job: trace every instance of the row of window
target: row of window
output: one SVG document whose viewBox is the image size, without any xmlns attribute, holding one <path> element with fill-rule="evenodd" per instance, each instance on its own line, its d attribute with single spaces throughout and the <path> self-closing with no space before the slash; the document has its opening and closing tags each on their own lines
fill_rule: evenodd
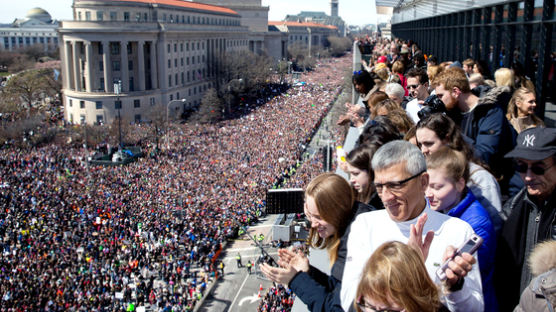
<svg viewBox="0 0 556 312">
<path fill-rule="evenodd" d="M 193 56 L 191 58 L 191 65 L 195 65 L 197 61 L 197 64 L 201 64 L 201 59 L 204 64 L 205 60 L 205 55 L 202 55 L 202 59 L 200 54 L 197 57 Z M 190 65 L 190 57 L 186 57 L 185 60 L 186 60 L 185 65 Z M 177 68 L 178 66 L 178 58 L 174 59 L 174 67 Z M 172 60 L 168 59 L 168 68 L 171 69 L 172 67 Z M 184 66 L 184 57 L 180 58 L 180 66 Z"/>
<path fill-rule="evenodd" d="M 103 12 L 105 11 L 95 11 L 95 21 L 104 21 L 105 17 L 112 21 L 123 21 L 128 22 L 132 21 L 139 22 L 147 22 L 152 21 L 186 24 L 214 25 L 231 26 L 239 26 L 240 23 L 239 19 L 229 19 L 210 17 L 173 14 L 162 13 L 162 17 L 158 18 L 158 12 L 154 11 L 150 19 L 148 12 L 124 12 L 121 17 L 117 11 Z M 89 21 L 93 21 L 92 17 L 93 11 L 84 11 L 84 17 L 82 11 L 78 11 L 77 20 L 82 21 L 82 20 Z"/>
<path fill-rule="evenodd" d="M 44 44 L 52 44 L 57 45 L 58 43 L 58 38 L 56 37 L 50 38 L 52 37 L 15 37 L 11 36 L 13 37 L 4 37 L 4 46 L 7 47 L 10 45 L 10 41 L 12 46 L 16 46 L 16 43 L 21 46 L 21 45 L 26 44 L 24 45 Z"/>
<path fill-rule="evenodd" d="M 186 73 L 182 72 L 181 75 L 181 85 L 185 85 L 186 81 L 188 82 L 192 81 L 201 80 L 206 77 L 206 70 L 204 69 L 200 69 L 196 70 L 188 71 Z M 174 85 L 177 85 L 179 80 L 177 79 L 179 78 L 178 74 L 174 74 L 174 76 L 170 75 L 168 75 L 168 87 L 172 87 L 174 81 Z M 187 80 L 184 78 L 187 77 Z M 174 79 L 171 78 L 174 77 Z"/>
</svg>

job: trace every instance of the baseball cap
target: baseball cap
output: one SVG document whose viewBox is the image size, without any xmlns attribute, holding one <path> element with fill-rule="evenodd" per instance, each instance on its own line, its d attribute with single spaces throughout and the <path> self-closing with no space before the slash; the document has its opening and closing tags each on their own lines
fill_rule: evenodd
<svg viewBox="0 0 556 312">
<path fill-rule="evenodd" d="M 536 127 L 534 128 L 530 128 L 523 131 L 517 136 L 517 144 L 512 151 L 505 155 L 505 158 L 521 158 L 534 161 L 546 159 L 556 153 L 556 128 L 546 128 Z"/>
</svg>

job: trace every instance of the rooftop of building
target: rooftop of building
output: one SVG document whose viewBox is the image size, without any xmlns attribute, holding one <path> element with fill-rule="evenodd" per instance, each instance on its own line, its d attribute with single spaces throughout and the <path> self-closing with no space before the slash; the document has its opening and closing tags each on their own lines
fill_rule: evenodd
<svg viewBox="0 0 556 312">
<path fill-rule="evenodd" d="M 324 28 L 337 30 L 338 28 L 335 26 L 331 25 L 327 25 L 311 22 L 307 22 L 287 21 L 269 21 L 268 24 L 270 26 L 280 26 L 282 25 L 290 27 L 311 27 Z"/>
<path fill-rule="evenodd" d="M 112 3 L 117 1 L 121 2 L 138 3 L 156 5 L 172 6 L 177 7 L 193 9 L 212 12 L 230 14 L 235 15 L 239 15 L 237 12 L 229 8 L 213 5 L 201 3 L 187 1 L 181 0 L 99 0 L 101 1 L 112 2 Z M 75 2 L 79 2 L 79 0 L 75 0 Z"/>
</svg>

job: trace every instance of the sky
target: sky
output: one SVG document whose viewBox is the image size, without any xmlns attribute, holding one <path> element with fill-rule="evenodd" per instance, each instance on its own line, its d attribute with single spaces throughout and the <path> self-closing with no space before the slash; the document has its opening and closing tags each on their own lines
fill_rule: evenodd
<svg viewBox="0 0 556 312">
<path fill-rule="evenodd" d="M 16 18 L 24 18 L 27 11 L 35 7 L 40 7 L 49 12 L 53 19 L 62 20 L 68 20 L 72 19 L 72 11 L 71 6 L 74 0 L 17 0 L 13 3 L 12 0 L 0 0 L 1 7 L 0 14 L 0 23 L 11 23 Z M 262 0 L 262 5 L 270 7 L 269 16 L 270 21 L 282 20 L 288 14 L 295 15 L 302 11 L 323 11 L 330 15 L 330 0 Z M 376 12 L 374 0 L 339 0 L 339 14 L 349 25 L 357 25 L 372 24 L 376 23 Z"/>
</svg>

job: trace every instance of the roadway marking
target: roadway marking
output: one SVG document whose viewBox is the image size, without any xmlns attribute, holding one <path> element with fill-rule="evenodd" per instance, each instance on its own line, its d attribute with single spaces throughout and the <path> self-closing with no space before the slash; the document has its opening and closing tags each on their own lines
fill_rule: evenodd
<svg viewBox="0 0 556 312">
<path fill-rule="evenodd" d="M 252 304 L 256 301 L 257 301 L 261 299 L 258 295 L 254 293 L 253 296 L 247 296 L 241 299 L 238 305 L 238 306 L 242 306 L 242 305 L 246 300 L 250 300 L 250 304 Z"/>
<path fill-rule="evenodd" d="M 250 275 L 249 273 L 245 278 L 239 289 L 230 306 L 230 310 L 231 310 L 238 297 L 241 292 L 241 291 Z"/>
</svg>

